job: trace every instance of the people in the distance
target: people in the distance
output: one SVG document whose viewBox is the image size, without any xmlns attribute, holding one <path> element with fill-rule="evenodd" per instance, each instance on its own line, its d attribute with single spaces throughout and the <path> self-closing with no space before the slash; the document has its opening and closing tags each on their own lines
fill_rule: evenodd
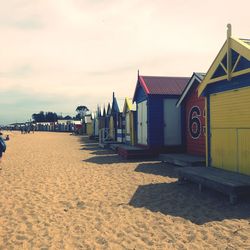
<svg viewBox="0 0 250 250">
<path fill-rule="evenodd" d="M 0 133 L 0 171 L 2 168 L 1 163 L 3 154 L 6 150 L 6 144 L 2 136 L 3 135 L 1 131 Z"/>
</svg>

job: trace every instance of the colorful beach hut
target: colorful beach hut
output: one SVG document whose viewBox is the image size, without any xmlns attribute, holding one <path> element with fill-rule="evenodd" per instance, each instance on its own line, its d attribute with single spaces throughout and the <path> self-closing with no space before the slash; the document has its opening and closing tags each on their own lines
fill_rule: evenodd
<svg viewBox="0 0 250 250">
<path fill-rule="evenodd" d="M 138 74 L 138 78 L 135 91 L 134 93 L 133 102 L 136 102 L 137 116 L 137 144 L 149 148 L 153 148 L 157 150 L 164 148 L 168 151 L 172 151 L 181 150 L 183 142 L 182 125 L 182 120 L 183 120 L 181 107 L 176 108 L 176 103 L 178 100 L 188 82 L 189 77 L 169 77 L 147 76 L 142 76 Z"/>
<path fill-rule="evenodd" d="M 228 25 L 228 32 L 227 39 L 215 59 L 198 89 L 199 95 L 206 96 L 207 114 L 207 166 L 211 166 L 244 174 L 250 175 L 250 89 L 250 39 L 239 39 L 231 36 L 231 25 Z"/>
<path fill-rule="evenodd" d="M 94 131 L 93 126 L 93 114 L 91 113 L 89 114 L 88 114 L 84 116 L 83 129 L 83 133 L 89 135 L 87 136 L 92 136 L 93 134 L 93 129 Z"/>
<path fill-rule="evenodd" d="M 110 138 L 114 140 L 114 141 L 121 142 L 123 141 L 123 137 L 124 124 L 123 120 L 124 120 L 122 111 L 123 109 L 123 101 L 115 97 L 115 93 L 113 92 L 111 109 L 111 113 L 109 121 L 109 132 Z"/>
<path fill-rule="evenodd" d="M 111 107 L 110 103 L 108 103 L 106 112 L 105 117 L 105 127 L 108 131 L 109 129 L 110 123 L 111 111 Z"/>
<path fill-rule="evenodd" d="M 99 108 L 97 108 L 97 110 L 93 115 L 93 134 L 94 138 L 98 138 L 99 136 L 99 122 L 98 118 Z"/>
<path fill-rule="evenodd" d="M 201 96 L 198 96 L 198 87 L 203 79 L 205 75 L 204 73 L 193 73 L 193 74 L 185 88 L 176 105 L 176 108 L 183 107 L 185 115 L 185 123 L 184 127 L 186 151 L 188 154 L 200 156 L 205 156 L 206 152 L 205 131 L 205 98 Z"/>
<path fill-rule="evenodd" d="M 125 117 L 125 127 L 124 136 L 125 142 L 126 144 L 135 145 L 136 139 L 136 126 L 135 128 L 136 120 L 136 105 L 132 103 L 132 98 L 130 98 L 126 97 L 125 100 L 123 110 L 123 117 Z"/>
</svg>

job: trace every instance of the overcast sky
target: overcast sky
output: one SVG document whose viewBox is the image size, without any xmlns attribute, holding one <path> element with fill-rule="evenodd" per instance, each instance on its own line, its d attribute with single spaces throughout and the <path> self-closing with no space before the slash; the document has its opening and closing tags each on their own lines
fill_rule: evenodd
<svg viewBox="0 0 250 250">
<path fill-rule="evenodd" d="M 137 69 L 143 75 L 178 76 L 191 76 L 193 71 L 206 72 L 224 42 L 226 38 L 226 26 L 228 22 L 232 23 L 233 33 L 236 37 L 250 38 L 250 25 L 249 18 L 250 0 L 237 1 L 219 0 L 204 1 L 198 0 L 116 0 L 0 0 L 0 124 L 28 120 L 33 113 L 43 110 L 67 114 L 73 114 L 76 106 L 82 104 L 94 110 L 98 104 L 107 104 L 111 99 L 113 90 L 118 98 L 122 98 L 126 96 L 132 97 L 137 79 Z"/>
</svg>

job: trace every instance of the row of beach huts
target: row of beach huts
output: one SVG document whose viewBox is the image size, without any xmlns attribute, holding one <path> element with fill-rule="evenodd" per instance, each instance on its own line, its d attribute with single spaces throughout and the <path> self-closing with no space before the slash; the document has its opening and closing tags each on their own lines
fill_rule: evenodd
<svg viewBox="0 0 250 250">
<path fill-rule="evenodd" d="M 250 192 L 250 40 L 231 37 L 231 25 L 228 24 L 227 39 L 209 68 L 206 74 L 194 72 L 190 77 L 168 77 L 146 76 L 138 74 L 134 93 L 132 98 L 118 99 L 113 92 L 112 102 L 104 107 L 98 107 L 96 112 L 85 117 L 85 132 L 92 138 L 98 138 L 100 145 L 114 147 L 120 155 L 127 157 L 140 156 L 151 156 L 163 153 L 182 153 L 192 156 L 204 157 L 207 168 L 183 168 L 180 180 L 190 179 L 198 182 L 199 186 L 206 185 L 217 187 L 214 182 L 218 181 L 223 192 L 230 194 L 230 201 L 235 202 L 236 193 Z M 210 176 L 210 181 L 204 179 Z M 202 171 L 209 171 L 213 169 L 212 173 Z"/>
</svg>

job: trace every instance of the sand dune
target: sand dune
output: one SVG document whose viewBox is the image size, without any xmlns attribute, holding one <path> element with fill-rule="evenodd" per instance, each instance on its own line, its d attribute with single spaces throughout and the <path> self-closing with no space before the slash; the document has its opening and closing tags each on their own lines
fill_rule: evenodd
<svg viewBox="0 0 250 250">
<path fill-rule="evenodd" d="M 3 158 L 2 167 L 0 174 L 0 249 L 250 249 L 250 201 L 244 199 L 239 205 L 229 206 L 227 197 L 208 190 L 200 194 L 195 185 L 178 186 L 176 182 L 176 169 L 172 166 L 168 166 L 155 162 L 140 162 L 126 161 L 109 151 L 99 149 L 96 145 L 84 138 L 72 136 L 62 133 L 41 133 L 22 135 L 18 133 L 11 133 L 7 151 Z"/>
</svg>

